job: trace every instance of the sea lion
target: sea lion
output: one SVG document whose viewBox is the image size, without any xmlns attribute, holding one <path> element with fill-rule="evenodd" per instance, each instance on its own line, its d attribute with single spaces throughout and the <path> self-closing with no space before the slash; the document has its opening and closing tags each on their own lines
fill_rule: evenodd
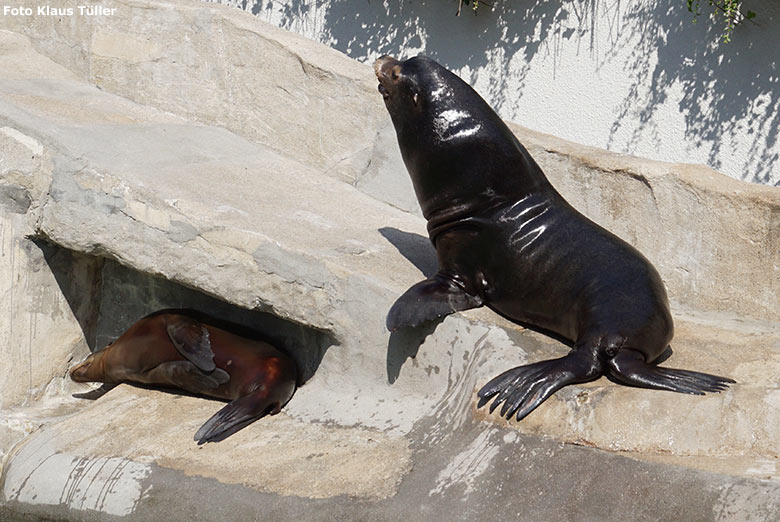
<svg viewBox="0 0 780 522">
<path fill-rule="evenodd" d="M 577 212 L 552 186 L 534 160 L 492 108 L 464 81 L 431 59 L 421 56 L 402 61 L 384 55 L 373 64 L 381 93 L 395 128 L 402 156 L 413 183 L 439 261 L 439 273 L 410 287 L 394 304 L 386 317 L 389 331 L 412 326 L 459 311 L 484 306 L 513 321 L 545 332 L 568 343 L 573 349 L 564 357 L 513 368 L 491 380 L 478 392 L 480 408 L 495 396 L 490 412 L 503 402 L 500 415 L 521 420 L 557 390 L 568 384 L 592 381 L 605 374 L 621 384 L 693 394 L 722 391 L 734 380 L 714 375 L 656 366 L 672 352 L 668 345 L 674 333 L 666 292 L 658 272 L 644 256 L 633 247 Z"/>
<path fill-rule="evenodd" d="M 290 399 L 295 391 L 297 374 L 295 363 L 286 355 L 268 343 L 241 336 L 216 326 L 226 324 L 192 310 L 169 310 L 157 311 L 137 321 L 115 341 L 103 349 L 92 354 L 70 371 L 71 379 L 77 382 L 132 383 L 175 387 L 195 394 L 232 401 L 213 416 L 196 432 L 194 438 L 200 444 L 221 440 L 267 414 L 277 414 Z"/>
</svg>

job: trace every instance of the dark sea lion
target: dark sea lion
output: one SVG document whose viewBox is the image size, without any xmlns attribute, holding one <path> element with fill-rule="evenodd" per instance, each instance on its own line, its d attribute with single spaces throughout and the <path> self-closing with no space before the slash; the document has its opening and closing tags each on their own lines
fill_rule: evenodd
<svg viewBox="0 0 780 522">
<path fill-rule="evenodd" d="M 276 414 L 291 399 L 296 387 L 296 367 L 292 359 L 268 343 L 238 335 L 215 325 L 225 326 L 220 321 L 191 310 L 163 310 L 145 317 L 135 323 L 114 342 L 71 369 L 70 376 L 75 382 L 134 383 L 178 388 L 194 394 L 232 401 L 213 416 L 198 430 L 194 437 L 198 444 L 221 440 L 267 414 Z"/>
<path fill-rule="evenodd" d="M 546 332 L 570 344 L 572 350 L 564 357 L 513 368 L 490 381 L 478 393 L 481 407 L 494 397 L 490 412 L 503 402 L 500 415 L 521 420 L 561 387 L 569 384 L 587 382 L 606 374 L 614 380 L 627 385 L 693 394 L 722 391 L 734 380 L 703 373 L 659 367 L 657 363 L 671 353 L 669 343 L 673 335 L 673 323 L 664 286 L 656 269 L 633 247 L 580 214 L 557 193 L 532 157 L 488 104 L 464 81 L 429 58 L 415 57 L 403 62 L 384 55 L 373 64 L 382 96 L 394 124 L 402 156 L 411 177 L 439 261 L 439 273 L 410 287 L 395 303 L 387 315 L 387 328 L 392 331 L 483 305 L 509 319 Z"/>
</svg>

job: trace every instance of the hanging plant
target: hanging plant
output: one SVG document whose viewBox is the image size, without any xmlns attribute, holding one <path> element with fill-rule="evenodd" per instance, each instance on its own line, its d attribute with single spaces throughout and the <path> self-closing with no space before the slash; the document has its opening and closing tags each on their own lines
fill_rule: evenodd
<svg viewBox="0 0 780 522">
<path fill-rule="evenodd" d="M 745 20 L 751 20 L 757 16 L 755 12 L 748 10 L 744 13 L 740 10 L 741 0 L 707 0 L 709 5 L 713 8 L 714 12 L 713 17 L 721 19 L 724 24 L 724 29 L 721 37 L 722 41 L 726 43 L 730 42 L 732 33 L 735 26 Z M 694 22 L 701 13 L 700 8 L 701 0 L 686 0 L 688 9 L 690 12 L 694 13 Z"/>
<path fill-rule="evenodd" d="M 458 0 L 458 8 L 455 16 L 460 16 L 462 9 L 464 4 L 471 7 L 476 15 L 478 9 L 480 5 L 486 5 L 492 9 L 493 4 L 485 1 L 477 0 Z"/>
</svg>

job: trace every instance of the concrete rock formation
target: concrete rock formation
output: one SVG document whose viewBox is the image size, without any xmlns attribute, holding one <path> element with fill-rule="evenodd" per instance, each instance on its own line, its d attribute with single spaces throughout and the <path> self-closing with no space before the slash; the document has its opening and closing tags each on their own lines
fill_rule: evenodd
<svg viewBox="0 0 780 522">
<path fill-rule="evenodd" d="M 564 346 L 480 310 L 457 314 L 434 326 L 387 336 L 384 313 L 405 288 L 435 269 L 435 258 L 389 128 L 371 70 L 325 48 L 270 27 L 239 11 L 194 2 L 104 1 L 118 11 L 115 17 L 0 19 L 0 218 L 3 224 L 0 278 L 4 364 L 0 373 L 0 517 L 143 520 L 230 517 L 416 519 L 424 512 L 455 519 L 621 518 L 626 520 L 776 518 L 780 513 L 780 380 L 780 189 L 737 182 L 701 166 L 666 164 L 598 151 L 513 127 L 557 188 L 579 210 L 641 249 L 660 271 L 668 287 L 676 319 L 675 365 L 734 377 L 739 383 L 727 392 L 702 398 L 618 387 L 605 380 L 561 391 L 520 424 L 502 424 L 475 411 L 475 389 L 503 368 L 560 354 Z M 281 415 L 254 424 L 222 443 L 198 450 L 189 436 L 213 405 L 204 400 L 119 386 L 94 402 L 71 397 L 76 390 L 64 378 L 67 367 L 153 309 L 190 306 L 275 334 L 303 368 L 304 383 Z M 582 486 L 605 482 L 633 485 L 618 494 L 611 488 Z"/>
</svg>

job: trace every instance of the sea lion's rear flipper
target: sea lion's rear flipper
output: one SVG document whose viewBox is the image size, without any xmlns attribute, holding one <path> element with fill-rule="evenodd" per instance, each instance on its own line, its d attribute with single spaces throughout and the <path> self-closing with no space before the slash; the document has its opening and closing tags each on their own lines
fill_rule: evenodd
<svg viewBox="0 0 780 522">
<path fill-rule="evenodd" d="M 81 393 L 73 393 L 71 397 L 82 399 L 91 400 L 95 400 L 101 397 L 105 394 L 112 389 L 118 385 L 116 384 L 103 383 L 100 387 Z"/>
<path fill-rule="evenodd" d="M 402 327 L 415 327 L 427 321 L 448 315 L 454 312 L 476 308 L 483 305 L 483 301 L 479 296 L 471 295 L 449 278 L 437 274 L 410 287 L 393 305 L 387 315 L 386 324 L 388 330 L 395 331 Z"/>
<path fill-rule="evenodd" d="M 194 436 L 194 440 L 198 441 L 198 446 L 208 442 L 219 442 L 256 420 L 263 417 L 269 413 L 277 414 L 281 406 L 276 398 L 268 397 L 267 392 L 259 390 L 234 400 L 220 410 L 201 426 Z"/>
<path fill-rule="evenodd" d="M 706 392 L 719 392 L 725 390 L 729 385 L 737 382 L 732 379 L 699 372 L 677 369 L 659 367 L 653 364 L 646 363 L 642 354 L 636 350 L 623 349 L 607 362 L 607 370 L 610 376 L 619 382 L 627 385 L 653 389 L 659 389 L 689 394 L 702 395 Z"/>
<path fill-rule="evenodd" d="M 517 422 L 521 420 L 559 389 L 569 384 L 587 382 L 598 379 L 603 373 L 600 362 L 587 351 L 579 352 L 573 351 L 568 355 L 558 359 L 543 361 L 511 369 L 496 377 L 486 384 L 478 393 L 480 399 L 478 407 L 484 406 L 492 397 L 497 396 L 489 408 L 491 413 L 503 402 L 500 414 L 509 419 L 516 413 Z"/>
<path fill-rule="evenodd" d="M 219 368 L 215 368 L 211 373 L 205 373 L 189 361 L 174 361 L 160 364 L 145 374 L 146 384 L 167 384 L 195 393 L 203 393 L 215 389 L 219 386 L 228 382 L 230 378 L 228 373 Z"/>
<path fill-rule="evenodd" d="M 178 352 L 197 367 L 205 372 L 212 372 L 215 368 L 214 357 L 209 338 L 209 333 L 206 327 L 199 322 L 186 316 L 177 315 L 168 321 L 166 326 L 168 335 Z"/>
</svg>

